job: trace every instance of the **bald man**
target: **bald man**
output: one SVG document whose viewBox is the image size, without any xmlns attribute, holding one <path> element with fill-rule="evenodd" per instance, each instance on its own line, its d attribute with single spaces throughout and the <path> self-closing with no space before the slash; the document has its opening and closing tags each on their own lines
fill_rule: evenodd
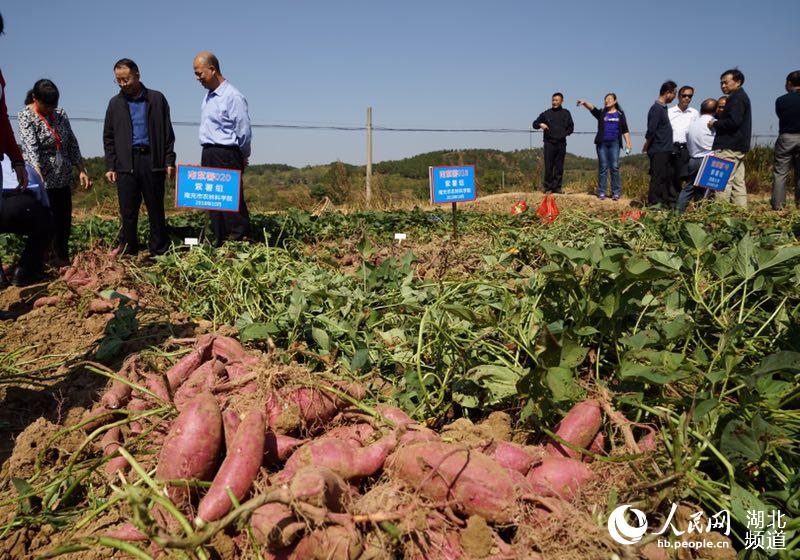
<svg viewBox="0 0 800 560">
<path fill-rule="evenodd" d="M 196 78 L 207 91 L 202 103 L 199 137 L 202 147 L 201 166 L 243 170 L 247 165 L 251 149 L 251 126 L 246 99 L 236 88 L 225 79 L 221 72 L 219 60 L 212 52 L 203 51 L 194 58 L 193 67 Z M 241 240 L 250 235 L 250 220 L 243 193 L 243 184 L 240 184 L 240 207 L 238 212 L 209 211 L 216 246 L 221 246 L 226 239 Z"/>
</svg>

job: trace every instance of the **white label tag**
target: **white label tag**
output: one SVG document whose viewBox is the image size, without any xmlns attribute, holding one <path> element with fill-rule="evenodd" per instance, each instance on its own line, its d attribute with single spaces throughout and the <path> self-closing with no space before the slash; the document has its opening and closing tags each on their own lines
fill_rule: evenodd
<svg viewBox="0 0 800 560">
<path fill-rule="evenodd" d="M 395 233 L 394 235 L 394 239 L 398 241 L 406 240 L 407 236 L 405 233 Z"/>
<path fill-rule="evenodd" d="M 198 238 L 185 238 L 184 243 L 185 241 L 185 245 L 191 246 L 195 246 L 199 244 L 199 242 Z"/>
</svg>

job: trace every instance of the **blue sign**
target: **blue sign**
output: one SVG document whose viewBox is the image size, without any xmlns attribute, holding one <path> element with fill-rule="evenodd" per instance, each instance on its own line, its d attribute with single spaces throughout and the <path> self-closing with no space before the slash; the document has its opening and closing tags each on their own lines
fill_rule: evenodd
<svg viewBox="0 0 800 560">
<path fill-rule="evenodd" d="M 240 202 L 240 193 L 241 171 L 233 169 L 225 169 L 195 166 L 179 165 L 177 170 L 176 207 L 209 210 L 235 212 L 239 210 Z"/>
<path fill-rule="evenodd" d="M 735 162 L 709 155 L 704 158 L 693 185 L 717 191 L 724 191 L 735 167 Z"/>
<path fill-rule="evenodd" d="M 475 169 L 474 165 L 452 167 L 430 167 L 429 172 L 431 203 L 436 204 L 462 202 L 475 200 L 476 196 Z"/>
</svg>

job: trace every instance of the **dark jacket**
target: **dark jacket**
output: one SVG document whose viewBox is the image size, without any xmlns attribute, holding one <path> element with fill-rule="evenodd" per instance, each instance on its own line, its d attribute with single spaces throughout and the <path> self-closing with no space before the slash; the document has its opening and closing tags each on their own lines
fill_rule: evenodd
<svg viewBox="0 0 800 560">
<path fill-rule="evenodd" d="M 5 81 L 0 71 L 0 159 L 2 159 L 4 154 L 8 155 L 13 163 L 24 162 L 23 157 L 14 136 L 12 128 L 8 117 L 5 92 Z"/>
<path fill-rule="evenodd" d="M 740 88 L 728 96 L 728 101 L 722 114 L 714 125 L 715 135 L 713 150 L 731 150 L 741 152 L 746 152 L 750 151 L 752 126 L 751 119 L 751 106 L 749 98 L 745 91 Z"/>
<path fill-rule="evenodd" d="M 556 110 L 551 108 L 541 113 L 532 125 L 534 129 L 540 129 L 541 124 L 546 124 L 549 128 L 543 134 L 543 139 L 545 142 L 558 143 L 565 142 L 567 137 L 573 133 L 574 129 L 574 124 L 569 110 L 562 108 Z"/>
<path fill-rule="evenodd" d="M 133 128 L 126 96 L 121 92 L 109 101 L 105 119 L 103 137 L 106 165 L 107 170 L 128 173 L 133 173 L 133 149 L 132 144 Z M 144 88 L 143 94 L 147 101 L 148 131 L 153 171 L 162 171 L 175 165 L 176 157 L 174 150 L 175 136 L 171 122 L 169 105 L 162 93 L 158 91 Z"/>
<path fill-rule="evenodd" d="M 800 91 L 794 91 L 777 98 L 775 106 L 776 111 L 779 121 L 779 134 L 800 134 Z"/>
<path fill-rule="evenodd" d="M 656 101 L 651 107 L 648 113 L 647 124 L 647 129 L 645 137 L 648 142 L 648 154 L 672 152 L 674 147 L 673 142 L 673 133 L 671 124 L 669 119 L 667 107 Z"/>
<path fill-rule="evenodd" d="M 608 110 L 604 108 L 602 110 L 595 107 L 590 112 L 598 121 L 598 130 L 594 142 L 597 146 L 603 143 L 605 122 L 604 117 Z M 617 111 L 620 118 L 620 127 L 619 144 L 621 148 L 623 144 L 622 139 L 623 134 L 628 133 L 629 129 L 627 124 L 627 120 L 624 112 L 618 109 Z"/>
</svg>

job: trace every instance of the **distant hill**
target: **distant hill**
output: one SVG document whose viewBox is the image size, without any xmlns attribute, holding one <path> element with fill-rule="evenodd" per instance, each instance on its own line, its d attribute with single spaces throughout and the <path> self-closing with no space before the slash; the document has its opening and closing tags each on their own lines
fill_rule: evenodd
<svg viewBox="0 0 800 560">
<path fill-rule="evenodd" d="M 376 199 L 386 204 L 407 200 L 426 200 L 428 196 L 428 170 L 430 166 L 475 164 L 479 194 L 483 195 L 506 191 L 526 191 L 541 187 L 543 171 L 543 153 L 541 148 L 507 151 L 489 149 L 442 150 L 424 153 L 403 159 L 382 161 L 373 165 L 373 191 Z M 260 164 L 249 166 L 244 176 L 248 203 L 265 210 L 281 209 L 290 206 L 307 207 L 327 198 L 336 204 L 360 202 L 363 197 L 365 178 L 365 167 L 340 162 L 299 168 L 279 163 Z M 91 192 L 76 191 L 75 206 L 87 208 L 101 207 L 110 212 L 115 211 L 117 202 L 115 189 L 102 178 L 105 171 L 103 158 L 87 159 L 87 167 L 95 182 L 95 188 Z M 582 190 L 590 190 L 596 181 L 597 160 L 568 153 L 565 160 L 564 184 Z M 647 158 L 643 154 L 622 158 L 623 173 L 639 175 L 647 169 Z M 168 187 L 168 198 L 174 197 L 174 191 Z"/>
</svg>

